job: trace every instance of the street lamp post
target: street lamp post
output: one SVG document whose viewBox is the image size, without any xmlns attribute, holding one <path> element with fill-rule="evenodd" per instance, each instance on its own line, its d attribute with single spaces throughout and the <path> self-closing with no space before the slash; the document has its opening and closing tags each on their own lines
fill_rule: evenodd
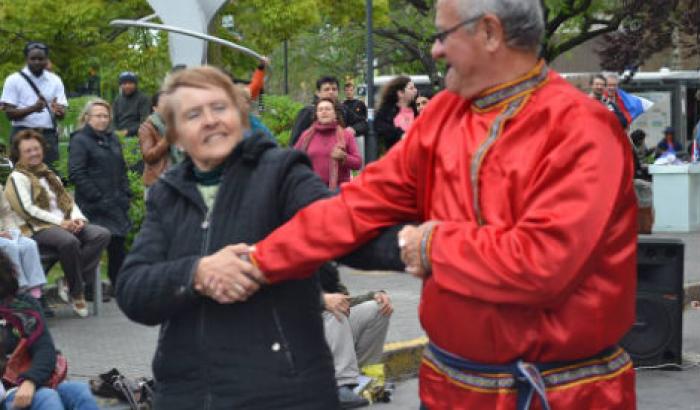
<svg viewBox="0 0 700 410">
<path fill-rule="evenodd" d="M 372 31 L 373 33 L 372 10 L 372 0 L 366 0 L 367 36 L 366 44 L 367 64 L 367 73 L 366 77 L 367 91 L 368 119 L 368 131 L 365 144 L 365 162 L 368 163 L 377 159 L 377 141 L 374 129 L 374 77 L 373 79 L 374 69 L 373 42 Z"/>
<path fill-rule="evenodd" d="M 289 40 L 285 39 L 283 44 L 284 62 L 284 94 L 287 95 L 289 94 L 288 81 L 288 41 Z"/>
</svg>

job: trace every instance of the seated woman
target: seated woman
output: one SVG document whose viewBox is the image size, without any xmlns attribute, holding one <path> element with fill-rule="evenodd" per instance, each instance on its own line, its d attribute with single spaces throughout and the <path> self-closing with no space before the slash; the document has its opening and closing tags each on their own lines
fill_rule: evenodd
<svg viewBox="0 0 700 410">
<path fill-rule="evenodd" d="M 101 99 L 93 99 L 86 104 L 79 118 L 79 130 L 71 137 L 68 162 L 69 176 L 75 187 L 75 202 L 91 222 L 108 229 L 112 235 L 107 248 L 108 258 L 108 276 L 113 287 L 116 283 L 116 278 L 126 255 L 125 241 L 131 225 L 128 213 L 130 205 L 131 192 L 127 175 L 127 168 L 118 137 L 110 130 L 112 111 L 109 103 Z M 106 295 L 106 301 L 110 296 Z"/>
<path fill-rule="evenodd" d="M 328 98 L 319 98 L 315 105 L 313 125 L 301 135 L 294 148 L 306 152 L 310 159 L 314 170 L 332 191 L 337 189 L 340 184 L 350 180 L 350 170 L 360 170 L 362 164 L 362 160 L 359 154 L 352 130 L 344 128 L 340 107 L 332 100 Z"/>
<path fill-rule="evenodd" d="M 262 239 L 307 204 L 330 195 L 324 183 L 314 174 L 303 154 L 297 151 L 278 148 L 273 140 L 260 133 L 250 138 L 242 138 L 249 128 L 247 110 L 242 92 L 224 73 L 213 67 L 197 67 L 173 73 L 165 82 L 167 139 L 183 148 L 188 158 L 165 173 L 149 190 L 145 219 L 117 281 L 117 299 L 120 307 L 131 320 L 148 325 L 162 325 L 153 367 L 156 383 L 154 407 L 166 409 L 201 408 L 204 402 L 209 409 L 243 408 L 324 410 L 338 408 L 332 357 L 324 338 L 318 281 L 310 270 L 303 279 L 265 286 L 256 278 L 236 274 L 229 263 L 238 261 L 238 248 L 228 245 Z M 236 298 L 243 298 L 259 288 L 256 293 L 240 303 L 230 303 Z"/>
<path fill-rule="evenodd" d="M 19 344 L 18 334 L 27 335 L 27 339 L 33 341 L 28 348 L 31 356 L 31 367 L 20 375 L 21 383 L 5 397 L 0 397 L 0 409 L 8 410 L 19 409 L 44 410 L 97 410 L 98 406 L 91 394 L 87 385 L 83 383 L 63 381 L 54 389 L 44 386 L 49 379 L 55 367 L 56 351 L 53 341 L 41 313 L 41 309 L 34 299 L 25 295 L 17 294 L 19 287 L 13 263 L 5 253 L 0 250 L 0 318 L 3 319 L 0 328 L 0 352 L 5 356 L 9 356 Z"/>
<path fill-rule="evenodd" d="M 18 280 L 20 288 L 20 292 L 28 294 L 36 299 L 40 301 L 45 316 L 53 316 L 53 312 L 49 307 L 42 295 L 42 288 L 46 283 L 46 279 L 42 265 L 37 245 L 35 241 L 21 234 L 16 216 L 9 205 L 4 195 L 0 193 L 0 250 L 4 251 L 16 266 Z"/>
<path fill-rule="evenodd" d="M 67 280 L 73 310 L 79 317 L 86 317 L 88 312 L 85 296 L 85 284 L 92 285 L 101 253 L 109 242 L 110 234 L 108 230 L 98 225 L 88 224 L 87 220 L 64 187 L 57 175 L 43 163 L 45 142 L 40 134 L 33 130 L 27 129 L 15 135 L 11 150 L 11 159 L 17 166 L 10 175 L 5 188 L 5 195 L 13 210 L 23 221 L 22 232 L 32 236 L 39 246 L 54 250 L 58 256 Z"/>
</svg>

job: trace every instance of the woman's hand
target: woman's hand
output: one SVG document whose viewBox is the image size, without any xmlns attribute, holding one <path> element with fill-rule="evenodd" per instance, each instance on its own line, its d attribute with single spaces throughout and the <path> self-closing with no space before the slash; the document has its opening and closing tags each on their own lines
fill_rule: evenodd
<svg viewBox="0 0 700 410">
<path fill-rule="evenodd" d="M 13 408 L 26 408 L 30 406 L 32 402 L 36 389 L 34 382 L 30 380 L 24 380 L 20 385 L 16 392 L 14 397 Z"/>
<path fill-rule="evenodd" d="M 347 154 L 344 148 L 340 146 L 335 146 L 331 154 L 332 158 L 340 161 L 344 161 L 346 159 L 347 155 Z"/>
<path fill-rule="evenodd" d="M 0 237 L 8 239 L 12 239 L 12 236 L 10 232 L 8 231 L 0 231 Z"/>
<path fill-rule="evenodd" d="M 195 273 L 194 282 L 194 287 L 196 291 L 211 298 L 220 303 L 232 303 L 245 301 L 256 292 L 267 281 L 263 274 L 242 256 L 247 254 L 250 248 L 247 244 L 228 245 L 215 253 L 201 259 Z"/>
<path fill-rule="evenodd" d="M 60 225 L 61 227 L 62 228 L 72 233 L 75 233 L 75 224 L 73 220 L 63 220 Z"/>
<path fill-rule="evenodd" d="M 74 228 L 73 234 L 74 233 L 78 234 L 77 233 L 81 232 L 84 228 L 86 224 L 86 221 L 82 219 L 74 219 L 72 220 Z"/>
</svg>

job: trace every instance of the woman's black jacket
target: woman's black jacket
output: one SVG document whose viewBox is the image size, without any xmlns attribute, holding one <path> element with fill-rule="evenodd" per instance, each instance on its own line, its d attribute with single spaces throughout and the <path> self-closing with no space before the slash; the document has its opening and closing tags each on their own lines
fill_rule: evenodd
<svg viewBox="0 0 700 410">
<path fill-rule="evenodd" d="M 332 358 L 324 338 L 318 282 L 315 277 L 264 287 L 244 303 L 220 304 L 193 291 L 193 275 L 201 256 L 212 254 L 228 244 L 254 243 L 262 239 L 308 204 L 329 195 L 327 188 L 311 169 L 307 157 L 299 151 L 277 148 L 273 141 L 258 134 L 241 142 L 226 161 L 219 190 L 210 217 L 193 178 L 191 159 L 171 168 L 149 190 L 146 216 L 139 234 L 116 282 L 119 307 L 133 320 L 148 325 L 161 325 L 158 347 L 153 363 L 153 371 L 156 381 L 156 408 L 167 409 L 334 409 L 338 407 Z"/>
<path fill-rule="evenodd" d="M 116 136 L 112 132 L 102 133 L 97 133 L 88 124 L 72 135 L 69 147 L 69 178 L 75 186 L 75 201 L 90 222 L 107 228 L 113 236 L 125 237 L 131 225 L 128 215 L 131 193 L 127 176 L 127 171 L 120 144 Z"/>
<path fill-rule="evenodd" d="M 381 105 L 377 112 L 374 121 L 374 127 L 378 140 L 383 147 L 387 151 L 403 137 L 404 130 L 394 125 L 394 119 L 399 111 L 399 107 L 395 105 Z M 414 103 L 410 106 L 414 110 L 414 114 L 417 118 L 418 113 Z"/>
</svg>

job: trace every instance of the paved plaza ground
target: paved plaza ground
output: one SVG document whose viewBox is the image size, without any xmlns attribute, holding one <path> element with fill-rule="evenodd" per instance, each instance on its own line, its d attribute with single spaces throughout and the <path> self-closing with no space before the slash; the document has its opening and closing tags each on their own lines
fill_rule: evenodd
<svg viewBox="0 0 700 410">
<path fill-rule="evenodd" d="M 158 333 L 157 328 L 141 326 L 128 321 L 118 309 L 114 301 L 104 305 L 101 316 L 78 319 L 65 306 L 60 309 L 56 318 L 49 320 L 50 328 L 57 345 L 69 359 L 69 376 L 82 381 L 115 367 L 129 377 L 150 376 L 150 363 L 155 347 Z M 638 397 L 638 409 L 643 410 L 675 409 L 700 410 L 700 309 L 689 309 L 684 312 L 684 371 L 640 370 L 637 375 Z M 388 341 L 401 341 L 423 336 L 417 317 L 420 282 L 407 275 L 393 272 L 361 272 L 343 269 L 341 274 L 344 282 L 354 294 L 370 290 L 383 289 L 389 291 L 396 307 L 389 331 Z M 686 243 L 685 272 L 686 283 L 700 282 L 700 233 L 687 235 L 656 235 L 666 237 L 681 237 Z M 372 406 L 381 409 L 418 409 L 417 381 L 412 379 L 397 384 L 393 401 L 388 404 L 377 404 Z"/>
</svg>

